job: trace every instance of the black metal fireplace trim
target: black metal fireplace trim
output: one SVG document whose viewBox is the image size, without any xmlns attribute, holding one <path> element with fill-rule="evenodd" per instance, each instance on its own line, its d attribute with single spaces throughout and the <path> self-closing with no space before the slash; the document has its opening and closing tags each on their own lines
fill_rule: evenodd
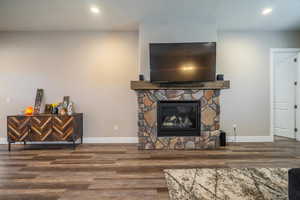
<svg viewBox="0 0 300 200">
<path fill-rule="evenodd" d="M 158 101 L 157 104 L 157 137 L 172 137 L 176 136 L 180 137 L 191 136 L 200 136 L 201 134 L 201 105 L 200 101 L 180 101 L 166 100 L 164 101 Z M 162 122 L 160 117 L 161 115 L 161 103 L 181 103 L 179 104 L 185 103 L 190 104 L 188 103 L 193 103 L 198 104 L 196 111 L 196 128 L 185 129 L 175 130 L 173 128 L 167 129 L 169 128 L 160 128 L 159 124 L 163 123 Z"/>
</svg>

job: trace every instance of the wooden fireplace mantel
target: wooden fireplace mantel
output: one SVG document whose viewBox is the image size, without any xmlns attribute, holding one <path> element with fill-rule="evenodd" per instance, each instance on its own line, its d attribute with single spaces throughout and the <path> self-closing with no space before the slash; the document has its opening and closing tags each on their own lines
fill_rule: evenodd
<svg viewBox="0 0 300 200">
<path fill-rule="evenodd" d="M 152 83 L 148 81 L 131 81 L 131 89 L 134 90 L 156 90 L 165 89 L 170 90 L 191 89 L 216 90 L 225 89 L 229 89 L 230 87 L 230 81 L 228 80 L 224 81 L 218 81 L 204 82 L 184 83 L 178 84 L 180 83 L 175 83 L 169 84 L 171 83 L 166 84 Z"/>
</svg>

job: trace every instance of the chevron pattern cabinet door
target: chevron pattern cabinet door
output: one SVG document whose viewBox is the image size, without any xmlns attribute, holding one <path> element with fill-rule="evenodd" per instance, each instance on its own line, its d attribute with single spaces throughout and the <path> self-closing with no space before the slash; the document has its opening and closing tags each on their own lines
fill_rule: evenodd
<svg viewBox="0 0 300 200">
<path fill-rule="evenodd" d="M 7 120 L 7 131 L 8 141 L 14 142 L 23 141 L 27 140 L 29 136 L 30 130 L 30 117 L 26 116 L 14 116 L 12 117 L 8 117 Z"/>
<path fill-rule="evenodd" d="M 51 116 L 33 116 L 31 119 L 31 123 L 30 140 L 33 141 L 55 141 L 55 138 L 53 138 L 52 118 Z"/>
<path fill-rule="evenodd" d="M 75 142 L 80 138 L 82 143 L 83 133 L 83 113 L 74 113 L 73 115 L 69 116 L 52 115 L 48 114 L 41 115 L 21 116 L 22 115 L 8 116 L 7 119 L 7 134 L 9 145 L 10 150 L 10 143 L 31 141 L 34 142 L 61 141 L 72 142 L 75 146 Z"/>
<path fill-rule="evenodd" d="M 74 127 L 73 125 L 74 121 L 74 117 L 72 116 L 54 116 L 53 119 L 53 129 L 55 137 L 61 138 L 60 139 L 60 140 L 65 141 L 72 141 L 73 139 Z"/>
</svg>

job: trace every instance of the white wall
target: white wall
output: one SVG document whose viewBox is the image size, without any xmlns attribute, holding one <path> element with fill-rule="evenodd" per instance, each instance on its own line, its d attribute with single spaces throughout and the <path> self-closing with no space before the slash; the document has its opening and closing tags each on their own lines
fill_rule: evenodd
<svg viewBox="0 0 300 200">
<path fill-rule="evenodd" d="M 37 88 L 43 88 L 45 92 L 45 99 L 47 103 L 58 102 L 62 101 L 63 96 L 68 95 L 75 103 L 76 111 L 84 113 L 84 131 L 85 137 L 136 137 L 137 131 L 137 102 L 135 91 L 130 90 L 130 81 L 138 78 L 138 32 L 1 32 L 0 37 L 0 137 L 6 137 L 6 116 L 20 113 L 25 107 L 34 104 L 35 97 Z M 120 129 L 116 131 L 113 129 L 114 125 L 118 125 Z M 10 103 L 6 102 L 7 98 L 11 99 Z"/>
<path fill-rule="evenodd" d="M 300 32 L 218 32 L 217 67 L 217 72 L 225 74 L 225 79 L 231 81 L 231 89 L 221 91 L 221 128 L 232 134 L 232 125 L 237 123 L 238 129 L 238 135 L 243 136 L 266 136 L 270 135 L 270 48 L 300 48 Z"/>
<path fill-rule="evenodd" d="M 139 28 L 139 55 L 140 73 L 144 75 L 146 80 L 150 80 L 149 49 L 149 43 L 169 43 L 192 42 L 215 42 L 217 39 L 217 35 L 216 26 L 212 24 L 201 24 L 196 22 L 190 21 L 186 22 L 182 22 L 172 23 L 165 23 L 149 22 L 141 24 Z"/>
<path fill-rule="evenodd" d="M 135 92 L 130 90 L 130 80 L 136 80 L 138 76 L 138 70 L 149 74 L 148 42 L 182 42 L 217 41 L 217 72 L 226 74 L 224 78 L 231 81 L 231 89 L 221 91 L 221 128 L 232 135 L 232 124 L 238 124 L 238 136 L 268 136 L 270 132 L 269 126 L 270 122 L 269 53 L 269 48 L 287 48 L 300 47 L 300 32 L 215 32 L 214 26 L 200 27 L 194 27 L 190 24 L 176 26 L 172 24 L 163 25 L 145 24 L 141 26 L 140 39 L 137 33 L 127 32 L 4 32 L 0 33 L 0 133 L 0 137 L 4 137 L 6 133 L 6 115 L 17 114 L 28 105 L 33 105 L 35 96 L 36 88 L 44 88 L 46 103 L 61 101 L 63 95 L 69 95 L 76 105 L 77 111 L 85 113 L 85 134 L 89 137 L 136 137 L 137 130 L 137 109 Z M 113 131 L 113 125 L 119 125 L 119 131 Z M 6 102 L 7 97 L 11 98 L 11 103 Z M 138 57 L 140 57 L 140 70 L 138 66 Z M 138 38 L 140 50 L 138 52 Z"/>
</svg>

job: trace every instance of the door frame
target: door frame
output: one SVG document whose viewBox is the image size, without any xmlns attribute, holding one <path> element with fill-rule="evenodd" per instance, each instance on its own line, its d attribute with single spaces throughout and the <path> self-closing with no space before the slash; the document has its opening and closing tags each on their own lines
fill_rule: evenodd
<svg viewBox="0 0 300 200">
<path fill-rule="evenodd" d="M 274 140 L 274 134 L 273 130 L 274 126 L 274 103 L 273 105 L 274 97 L 274 61 L 273 63 L 274 58 L 274 54 L 277 53 L 283 52 L 290 53 L 300 53 L 300 48 L 271 48 L 270 51 L 270 90 L 270 137 L 271 135 L 273 142 Z M 300 138 L 297 134 L 295 139 L 299 140 Z M 300 76 L 298 76 L 298 81 L 300 85 Z M 300 71 L 300 69 L 297 70 Z M 300 130 L 300 127 L 299 128 Z"/>
</svg>

